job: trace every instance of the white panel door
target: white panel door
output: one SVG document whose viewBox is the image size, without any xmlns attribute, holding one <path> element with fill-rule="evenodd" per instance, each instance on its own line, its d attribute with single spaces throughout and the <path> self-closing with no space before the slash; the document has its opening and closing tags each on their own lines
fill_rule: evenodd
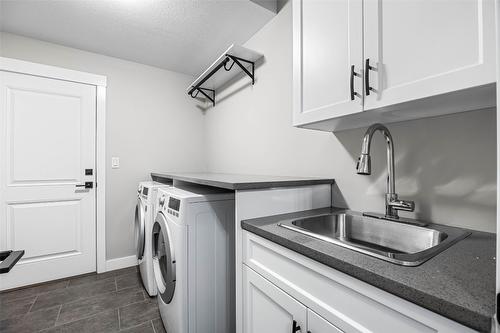
<svg viewBox="0 0 500 333">
<path fill-rule="evenodd" d="M 293 47 L 294 125 L 299 125 L 363 111 L 363 87 L 362 72 L 363 50 L 362 21 L 363 9 L 362 0 L 293 0 Z M 351 68 L 359 75 L 351 77 Z M 356 94 L 351 96 L 351 91 Z"/>
<path fill-rule="evenodd" d="M 243 264 L 243 307 L 244 315 L 243 322 L 244 328 L 243 333 L 278 333 L 305 332 L 307 311 L 306 307 L 284 292 L 251 269 L 247 266 Z"/>
<path fill-rule="evenodd" d="M 76 186 L 95 180 L 96 86 L 88 85 L 21 74 L 0 71 L 0 250 L 25 250 L 25 255 L 9 273 L 0 275 L 0 290 L 96 271 L 96 236 L 95 189 L 87 189 Z M 85 169 L 93 169 L 93 175 L 85 175 Z"/>
<path fill-rule="evenodd" d="M 374 89 L 365 96 L 364 108 L 367 110 L 482 85 L 495 82 L 495 17 L 493 0 L 408 0 L 404 1 L 394 0 L 372 0 L 364 2 L 364 56 L 375 69 L 368 71 L 369 86 Z"/>
<path fill-rule="evenodd" d="M 344 333 L 342 331 L 317 314 L 313 311 L 307 308 L 307 324 L 308 322 L 307 331 L 309 333 Z"/>
</svg>

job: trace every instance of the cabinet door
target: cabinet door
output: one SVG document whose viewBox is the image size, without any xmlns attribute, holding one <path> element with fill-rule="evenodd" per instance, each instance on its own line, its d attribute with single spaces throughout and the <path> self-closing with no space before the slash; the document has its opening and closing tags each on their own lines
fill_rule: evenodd
<svg viewBox="0 0 500 333">
<path fill-rule="evenodd" d="M 355 113 L 362 111 L 363 94 L 362 65 L 362 0 L 293 0 L 292 6 L 293 14 L 293 80 L 294 126 Z M 356 94 L 351 100 L 351 65 L 358 75 L 352 78 L 352 89 Z"/>
<path fill-rule="evenodd" d="M 307 308 L 307 321 L 308 325 L 307 329 L 307 333 L 344 333 L 342 331 L 311 310 Z"/>
<path fill-rule="evenodd" d="M 244 329 L 244 333 L 278 333 L 305 332 L 306 318 L 307 314 L 306 307 L 287 294 L 245 265 L 243 265 L 243 306 L 244 316 L 243 321 Z M 292 330 L 295 326 L 296 330 Z"/>
<path fill-rule="evenodd" d="M 419 0 L 379 0 L 364 2 L 364 49 L 365 57 L 374 68 L 369 71 L 369 85 L 375 90 L 367 91 L 363 108 L 366 110 L 451 92 L 495 82 L 495 43 L 494 0 L 435 0 L 431 1 Z"/>
</svg>

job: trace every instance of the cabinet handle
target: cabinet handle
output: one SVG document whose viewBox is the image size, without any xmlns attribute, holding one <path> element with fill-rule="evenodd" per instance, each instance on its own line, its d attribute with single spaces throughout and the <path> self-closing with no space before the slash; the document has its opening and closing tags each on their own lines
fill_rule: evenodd
<svg viewBox="0 0 500 333">
<path fill-rule="evenodd" d="M 350 80 L 350 96 L 351 100 L 354 100 L 356 96 L 359 97 L 361 96 L 356 92 L 354 90 L 354 77 L 356 76 L 360 76 L 360 74 L 356 72 L 355 71 L 355 66 L 353 65 L 351 65 Z"/>
<path fill-rule="evenodd" d="M 298 324 L 296 320 L 293 320 L 292 333 L 293 333 L 297 332 L 301 330 L 301 328 Z"/>
<path fill-rule="evenodd" d="M 365 61 L 365 82 L 366 96 L 368 96 L 370 95 L 370 91 L 374 91 L 374 90 L 371 86 L 370 88 L 370 83 L 369 76 L 370 70 L 374 70 L 376 68 L 372 66 L 371 67 L 369 58 L 368 57 Z"/>
</svg>

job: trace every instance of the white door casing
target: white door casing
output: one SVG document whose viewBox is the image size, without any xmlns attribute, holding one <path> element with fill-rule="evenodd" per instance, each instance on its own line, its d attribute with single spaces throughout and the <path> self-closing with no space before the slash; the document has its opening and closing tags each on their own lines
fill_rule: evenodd
<svg viewBox="0 0 500 333">
<path fill-rule="evenodd" d="M 96 271 L 96 200 L 95 189 L 84 189 L 75 186 L 89 181 L 94 182 L 96 173 L 96 86 L 24 74 L 1 71 L 0 93 L 2 97 L 0 105 L 0 136 L 1 140 L 0 181 L 1 194 L 0 201 L 0 250 L 14 249 L 27 251 L 20 262 L 7 274 L 0 275 L 0 289 L 6 289 L 89 272 Z M 93 169 L 93 175 L 85 175 L 85 169 Z"/>
<path fill-rule="evenodd" d="M 500 125 L 500 85 L 498 82 L 500 79 L 500 7 L 500 0 L 495 0 L 496 36 L 496 43 L 497 65 L 496 75 L 497 85 L 496 84 L 497 92 L 496 96 L 497 98 L 496 121 L 497 126 L 496 130 L 497 142 L 497 148 L 496 152 L 497 156 L 497 203 L 496 226 L 497 243 L 496 254 L 496 258 L 500 258 L 500 197 L 499 193 L 500 185 L 500 137 L 499 133 Z M 500 266 L 497 261 L 496 268 L 496 291 L 497 295 L 496 299 L 497 301 L 496 308 L 499 309 L 498 298 L 498 294 L 500 294 Z M 494 332 L 500 332 L 500 327 L 498 313 L 494 315 L 492 327 Z"/>
<path fill-rule="evenodd" d="M 293 98 L 294 116 L 293 121 L 295 126 L 302 124 L 359 112 L 363 111 L 363 82 L 362 78 L 363 44 L 363 5 L 362 0 L 327 1 L 321 0 L 293 0 Z M 359 76 L 353 77 L 353 91 L 358 94 L 351 101 L 351 65 Z"/>
<path fill-rule="evenodd" d="M 415 0 L 404 1 L 379 0 L 364 2 L 364 59 L 370 59 L 370 65 L 376 69 L 369 71 L 370 87 L 375 89 L 364 99 L 364 111 L 478 86 L 495 81 L 495 31 L 490 28 L 494 26 L 494 0 L 455 0 L 451 6 L 448 0 L 427 1 Z"/>
</svg>

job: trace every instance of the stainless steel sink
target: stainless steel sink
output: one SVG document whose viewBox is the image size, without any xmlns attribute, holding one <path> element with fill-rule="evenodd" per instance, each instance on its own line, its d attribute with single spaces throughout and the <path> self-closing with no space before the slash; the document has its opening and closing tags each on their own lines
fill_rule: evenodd
<svg viewBox="0 0 500 333">
<path fill-rule="evenodd" d="M 467 237 L 470 233 L 461 229 L 434 224 L 430 224 L 425 227 L 364 216 L 362 214 L 350 211 L 340 211 L 340 212 L 280 222 L 279 225 L 285 228 L 334 244 L 397 264 L 408 266 L 416 266 L 433 257 L 461 239 Z"/>
</svg>

